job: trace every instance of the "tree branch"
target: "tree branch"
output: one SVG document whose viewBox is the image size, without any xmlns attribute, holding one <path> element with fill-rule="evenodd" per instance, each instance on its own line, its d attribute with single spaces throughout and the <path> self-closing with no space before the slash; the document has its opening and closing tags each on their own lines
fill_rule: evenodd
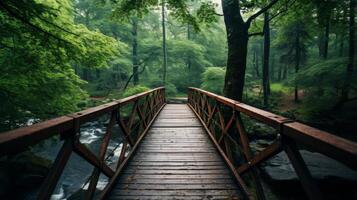
<svg viewBox="0 0 357 200">
<path fill-rule="evenodd" d="M 53 34 L 47 31 L 46 31 L 38 26 L 32 23 L 15 12 L 10 9 L 7 5 L 0 1 L 0 7 L 1 7 L 10 15 L 25 24 L 26 24 L 34 29 L 52 37 L 56 39 L 71 45 L 73 45 L 72 43 Z"/>
<path fill-rule="evenodd" d="M 248 37 L 256 36 L 260 36 L 264 35 L 264 32 L 257 32 L 253 33 L 250 33 L 249 32 Z"/>
<path fill-rule="evenodd" d="M 293 2 L 289 5 L 285 5 L 285 8 L 279 12 L 275 13 L 277 14 L 272 15 L 268 21 L 270 22 L 271 21 L 275 18 L 282 14 L 287 12 L 290 7 L 297 1 L 295 0 L 293 0 Z M 285 3 L 288 4 L 291 0 L 288 0 L 289 1 Z M 282 8 L 277 9 L 279 10 Z"/>
<path fill-rule="evenodd" d="M 272 0 L 269 4 L 264 7 L 257 12 L 251 16 L 250 16 L 246 22 L 246 24 L 250 25 L 253 20 L 268 10 L 280 0 Z"/>
</svg>

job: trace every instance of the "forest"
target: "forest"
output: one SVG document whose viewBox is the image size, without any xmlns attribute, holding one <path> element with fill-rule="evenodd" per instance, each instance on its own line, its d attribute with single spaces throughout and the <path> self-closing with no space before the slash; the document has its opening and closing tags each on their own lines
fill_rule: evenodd
<svg viewBox="0 0 357 200">
<path fill-rule="evenodd" d="M 315 0 L 290 0 L 272 1 L 258 0 L 237 2 L 225 1 L 169 1 L 160 7 L 158 1 L 101 1 L 97 0 L 55 1 L 8 1 L 1 2 L 1 26 L 0 49 L 1 77 L 0 81 L 1 109 L 1 131 L 17 128 L 16 127 L 66 114 L 118 98 L 164 85 L 169 97 L 184 97 L 188 87 L 197 87 L 285 115 L 323 128 L 350 127 L 356 117 L 351 109 L 356 109 L 356 76 L 354 72 L 355 38 L 355 1 Z M 227 38 L 226 30 L 230 33 Z M 335 128 L 337 132 L 343 130 Z"/>
<path fill-rule="evenodd" d="M 357 111 L 356 10 L 356 0 L 180 0 L 0 0 L 0 132 L 8 131 L 79 111 L 163 86 L 166 90 L 166 98 L 170 101 L 178 101 L 186 98 L 189 87 L 199 88 L 315 127 L 353 141 L 357 141 L 356 128 Z"/>
</svg>

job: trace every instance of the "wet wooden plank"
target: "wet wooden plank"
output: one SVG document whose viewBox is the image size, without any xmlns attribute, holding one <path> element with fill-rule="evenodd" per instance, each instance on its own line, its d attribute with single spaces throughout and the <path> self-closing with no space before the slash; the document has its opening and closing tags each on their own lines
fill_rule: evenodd
<svg viewBox="0 0 357 200">
<path fill-rule="evenodd" d="M 127 168 L 129 169 L 125 170 L 123 174 L 149 174 L 168 175 L 174 174 L 176 175 L 180 175 L 193 174 L 191 175 L 200 174 L 226 174 L 230 172 L 224 169 L 209 169 L 199 170 L 201 169 L 195 170 L 182 169 L 180 170 L 161 170 L 143 169 L 139 169 Z"/>
<path fill-rule="evenodd" d="M 173 199 L 188 200 L 201 200 L 203 199 L 218 200 L 237 199 L 239 199 L 233 196 L 228 198 L 226 197 L 228 196 L 218 196 L 220 195 L 212 196 L 177 196 L 173 195 L 169 196 L 150 196 L 144 195 L 146 196 L 135 197 L 137 196 L 119 196 L 111 198 L 114 200 L 124 199 L 129 200 L 136 199 L 134 200 L 143 199 L 152 199 L 169 200 Z"/>
<path fill-rule="evenodd" d="M 116 186 L 109 195 L 110 199 L 236 199 L 239 190 L 231 173 L 213 145 L 199 122 L 195 117 L 192 111 L 185 105 L 167 105 L 163 110 L 140 145 L 139 149 L 119 178 Z"/>
<path fill-rule="evenodd" d="M 135 178 L 130 178 L 126 179 L 122 178 L 118 180 L 119 185 L 120 184 L 123 183 L 128 183 L 147 184 L 159 184 L 157 185 L 166 184 L 185 184 L 189 183 L 190 185 L 199 184 L 234 184 L 234 180 L 232 179 L 227 178 L 215 179 L 150 179 L 152 178 L 147 179 L 143 178 L 138 178 L 140 179 L 133 177 Z"/>
<path fill-rule="evenodd" d="M 228 190 L 226 189 L 231 190 L 236 189 L 236 186 L 233 184 L 217 184 L 219 183 L 213 184 L 151 184 L 153 183 L 143 184 L 135 183 L 131 184 L 127 184 L 123 183 L 125 184 L 118 184 L 116 188 L 116 189 L 131 190 Z"/>
<path fill-rule="evenodd" d="M 236 191 L 238 190 L 127 190 L 115 189 L 112 191 L 112 195 L 116 195 L 121 196 L 119 195 L 136 196 L 145 196 L 143 195 L 152 196 L 159 196 L 163 195 L 165 196 L 169 195 L 186 196 L 208 196 L 208 195 L 212 196 L 221 195 L 232 196 L 236 196 L 238 192 Z"/>
</svg>

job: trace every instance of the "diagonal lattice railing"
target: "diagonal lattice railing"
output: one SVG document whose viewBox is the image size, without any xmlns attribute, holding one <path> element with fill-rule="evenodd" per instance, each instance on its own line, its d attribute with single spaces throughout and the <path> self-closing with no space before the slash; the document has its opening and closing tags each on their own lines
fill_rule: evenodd
<svg viewBox="0 0 357 200">
<path fill-rule="evenodd" d="M 47 176 L 44 181 L 38 194 L 38 199 L 50 199 L 67 164 L 72 153 L 74 152 L 94 167 L 90 177 L 87 182 L 88 189 L 86 190 L 85 199 L 93 199 L 101 172 L 109 178 L 109 182 L 101 195 L 105 192 L 107 192 L 116 174 L 121 171 L 130 156 L 146 133 L 156 117 L 165 104 L 165 88 L 158 88 L 152 90 L 109 103 L 80 112 L 50 120 L 26 127 L 0 134 L 0 157 L 13 155 L 26 150 L 30 147 L 54 136 L 60 136 L 64 142 Z M 100 143 L 99 152 L 95 152 L 80 141 L 81 133 L 81 125 L 101 117 L 109 114 L 109 121 L 105 128 L 105 133 Z M 106 160 L 110 154 L 108 151 L 108 146 L 113 135 L 119 133 L 113 131 L 113 126 L 118 126 L 125 139 L 124 140 L 116 166 L 109 166 Z"/>
<path fill-rule="evenodd" d="M 294 121 L 289 119 L 233 100 L 196 88 L 189 88 L 188 95 L 188 104 L 202 123 L 208 134 L 234 175 L 241 188 L 243 195 L 248 199 L 265 199 L 264 191 L 259 176 L 257 166 L 278 153 L 282 151 L 286 152 L 291 163 L 292 164 L 305 192 L 310 199 L 324 199 L 320 191 L 304 161 L 299 151 L 298 145 L 302 145 L 312 150 L 319 152 L 339 161 L 349 166 L 353 169 L 357 169 L 357 143 L 352 142 L 328 133 Z M 255 153 L 251 147 L 247 130 L 245 126 L 248 120 L 256 120 L 270 127 L 275 130 L 275 137 L 266 148 Z M 252 186 L 248 187 L 248 183 Z M 245 118 L 249 119 L 243 120 Z"/>
</svg>

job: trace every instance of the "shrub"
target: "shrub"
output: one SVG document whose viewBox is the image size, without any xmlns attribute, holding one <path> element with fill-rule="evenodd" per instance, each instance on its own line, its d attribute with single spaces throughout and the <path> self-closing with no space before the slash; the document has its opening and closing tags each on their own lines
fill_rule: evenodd
<svg viewBox="0 0 357 200">
<path fill-rule="evenodd" d="M 148 91 L 149 90 L 151 89 L 145 86 L 137 85 L 138 86 L 134 86 L 129 88 L 123 93 L 123 97 L 127 97 L 137 94 Z"/>
<path fill-rule="evenodd" d="M 175 97 L 177 93 L 177 89 L 175 85 L 171 83 L 167 83 L 165 87 L 165 92 L 168 97 Z"/>
<path fill-rule="evenodd" d="M 203 74 L 203 82 L 201 86 L 202 89 L 218 94 L 222 94 L 223 92 L 224 83 L 225 73 L 226 73 L 224 68 L 218 67 L 208 67 Z"/>
</svg>

